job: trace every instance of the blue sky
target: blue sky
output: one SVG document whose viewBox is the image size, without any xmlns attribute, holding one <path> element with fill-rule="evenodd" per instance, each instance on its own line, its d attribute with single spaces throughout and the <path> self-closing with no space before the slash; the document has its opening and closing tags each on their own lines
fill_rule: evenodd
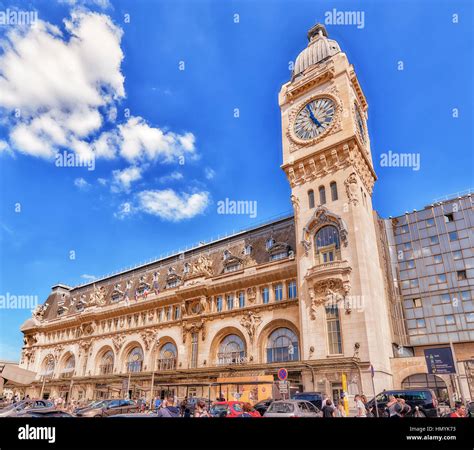
<svg viewBox="0 0 474 450">
<path fill-rule="evenodd" d="M 364 12 L 364 28 L 348 25 L 326 25 L 330 38 L 337 40 L 355 68 L 369 104 L 369 128 L 375 169 L 379 177 L 374 194 L 374 206 L 383 217 L 422 207 L 438 197 L 473 187 L 473 8 L 469 1 L 257 1 L 105 1 L 0 1 L 0 11 L 17 8 L 36 10 L 41 24 L 34 30 L 0 25 L 0 190 L 0 295 L 37 295 L 42 303 L 56 282 L 74 285 L 209 238 L 291 211 L 289 185 L 281 169 L 281 132 L 277 93 L 290 76 L 289 64 L 307 44 L 306 31 L 332 9 Z M 17 359 L 21 348 L 20 326 L 31 311 L 2 309 L 0 313 L 0 358 Z M 217 214 L 217 202 L 224 199 L 257 201 L 257 217 Z M 380 154 L 390 152 L 421 154 L 421 169 L 380 167 Z M 95 170 L 55 166 L 55 151 L 92 155 L 95 151 Z M 459 110 L 459 117 L 453 119 L 453 107 Z M 458 14 L 458 23 L 453 23 L 453 14 Z"/>
</svg>

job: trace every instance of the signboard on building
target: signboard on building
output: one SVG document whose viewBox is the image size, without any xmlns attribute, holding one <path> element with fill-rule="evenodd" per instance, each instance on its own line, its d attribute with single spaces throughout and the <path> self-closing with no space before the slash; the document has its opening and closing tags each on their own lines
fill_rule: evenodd
<svg viewBox="0 0 474 450">
<path fill-rule="evenodd" d="M 439 348 L 424 349 L 424 351 L 428 372 L 430 374 L 452 374 L 456 373 L 452 352 L 450 347 L 443 347 Z"/>
</svg>

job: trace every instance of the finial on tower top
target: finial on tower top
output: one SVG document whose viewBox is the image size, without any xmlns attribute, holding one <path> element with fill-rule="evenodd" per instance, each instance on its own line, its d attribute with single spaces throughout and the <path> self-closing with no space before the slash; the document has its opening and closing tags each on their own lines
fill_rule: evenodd
<svg viewBox="0 0 474 450">
<path fill-rule="evenodd" d="M 307 34 L 308 38 L 308 41 L 311 41 L 318 36 L 323 36 L 328 37 L 327 31 L 324 25 L 319 23 L 318 23 L 312 27 L 308 32 Z"/>
</svg>

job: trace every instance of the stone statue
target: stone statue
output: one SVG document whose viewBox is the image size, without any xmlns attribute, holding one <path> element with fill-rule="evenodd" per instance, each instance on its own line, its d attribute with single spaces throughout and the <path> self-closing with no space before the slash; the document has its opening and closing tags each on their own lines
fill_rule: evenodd
<svg viewBox="0 0 474 450">
<path fill-rule="evenodd" d="M 44 305 L 38 305 L 33 311 L 32 316 L 33 314 L 33 317 L 40 321 L 43 320 L 45 309 Z"/>
<path fill-rule="evenodd" d="M 248 311 L 241 319 L 240 324 L 246 329 L 249 336 L 250 342 L 253 342 L 257 329 L 262 322 L 261 316 L 258 315 L 251 311 Z"/>
<path fill-rule="evenodd" d="M 105 297 L 105 287 L 103 286 L 99 287 L 101 288 L 96 288 L 94 285 L 94 290 L 90 295 L 88 306 L 101 306 L 105 305 L 106 302 Z"/>
<path fill-rule="evenodd" d="M 357 178 L 355 172 L 352 172 L 349 176 L 344 182 L 344 184 L 346 189 L 346 193 L 349 200 L 349 203 L 354 205 L 356 207 L 359 201 L 358 196 L 358 185 Z"/>
<path fill-rule="evenodd" d="M 192 273 L 195 274 L 199 274 L 212 275 L 212 260 L 206 256 L 200 255 L 194 264 L 192 268 Z"/>
</svg>

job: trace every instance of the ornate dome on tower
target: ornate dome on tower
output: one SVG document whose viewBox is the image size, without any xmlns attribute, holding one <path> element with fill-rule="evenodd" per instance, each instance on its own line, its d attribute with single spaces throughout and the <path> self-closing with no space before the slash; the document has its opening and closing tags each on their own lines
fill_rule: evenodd
<svg viewBox="0 0 474 450">
<path fill-rule="evenodd" d="M 334 40 L 328 39 L 326 28 L 321 24 L 317 24 L 308 31 L 308 38 L 309 42 L 307 47 L 300 53 L 296 59 L 293 74 L 293 78 L 297 77 L 305 71 L 309 67 L 319 63 L 341 51 L 338 43 Z"/>
</svg>

